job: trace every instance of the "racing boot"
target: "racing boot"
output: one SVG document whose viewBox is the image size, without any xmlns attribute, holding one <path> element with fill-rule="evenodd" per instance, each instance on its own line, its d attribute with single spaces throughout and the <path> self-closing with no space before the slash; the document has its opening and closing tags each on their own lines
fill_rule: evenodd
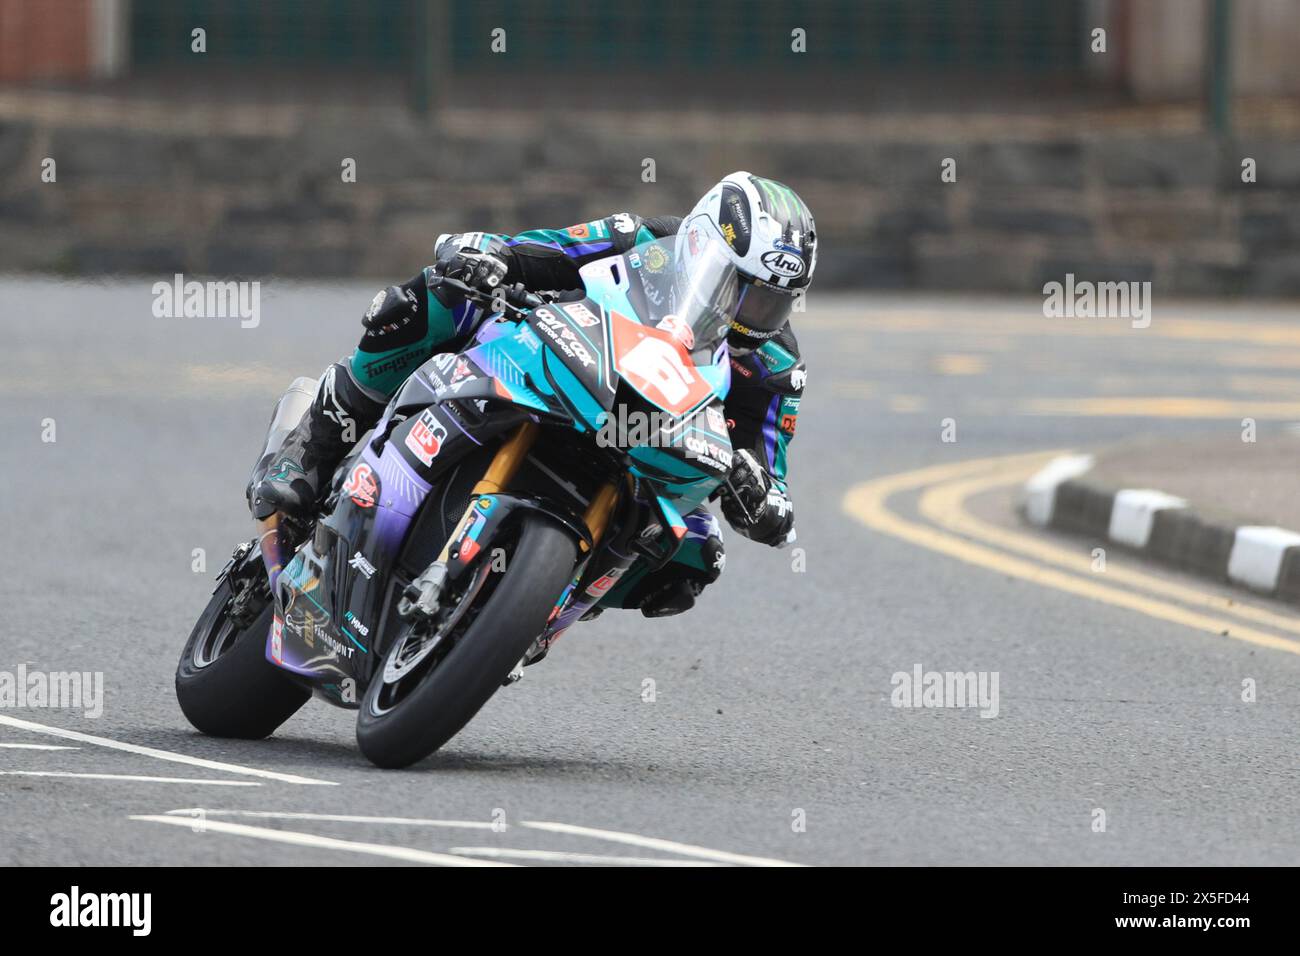
<svg viewBox="0 0 1300 956">
<path fill-rule="evenodd" d="M 627 591 L 610 599 L 621 599 L 622 607 L 637 608 L 647 618 L 672 616 L 690 610 L 705 587 L 717 580 L 724 568 L 726 559 L 720 524 L 715 516 L 701 505 L 684 516 L 688 531 L 676 556 L 664 568 L 646 573 L 644 564 L 638 561 L 625 576 Z"/>
<path fill-rule="evenodd" d="M 298 519 L 308 519 L 315 511 L 334 471 L 352 445 L 380 419 L 386 403 L 369 396 L 358 386 L 345 363 L 335 363 L 324 372 L 310 405 L 276 451 L 259 462 L 249 489 L 249 502 L 254 518 L 261 520 L 277 511 Z"/>
</svg>

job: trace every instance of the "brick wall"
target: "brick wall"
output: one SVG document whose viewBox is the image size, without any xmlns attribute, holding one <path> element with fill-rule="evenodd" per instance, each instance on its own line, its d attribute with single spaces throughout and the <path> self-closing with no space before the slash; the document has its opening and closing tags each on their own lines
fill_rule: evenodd
<svg viewBox="0 0 1300 956">
<path fill-rule="evenodd" d="M 89 109 L 55 116 L 0 119 L 0 167 L 10 171 L 0 183 L 0 264 L 7 269 L 92 273 L 407 276 L 425 264 L 435 235 L 454 229 L 512 230 L 563 225 L 626 208 L 646 214 L 682 213 L 718 175 L 740 167 L 786 181 L 800 191 L 816 211 L 822 238 L 820 281 L 824 286 L 1028 291 L 1072 271 L 1079 279 L 1151 279 L 1162 293 L 1300 297 L 1300 138 L 1280 134 L 1221 142 L 1195 131 L 1075 130 L 1070 125 L 957 124 L 938 118 L 865 128 L 849 117 L 733 118 L 723 127 L 713 115 L 482 116 L 447 113 L 436 130 L 393 114 L 212 130 L 93 123 L 104 111 Z M 57 160 L 57 183 L 40 182 L 42 158 Z M 342 158 L 357 160 L 357 183 L 340 181 Z M 1256 160 L 1257 183 L 1241 182 L 1242 157 Z M 941 162 L 956 159 L 956 183 L 940 182 Z M 656 160 L 656 183 L 640 181 L 645 157 Z"/>
</svg>

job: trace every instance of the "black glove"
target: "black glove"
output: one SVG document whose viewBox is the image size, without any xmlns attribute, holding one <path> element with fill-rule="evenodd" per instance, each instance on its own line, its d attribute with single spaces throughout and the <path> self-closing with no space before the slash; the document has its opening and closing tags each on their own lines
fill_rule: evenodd
<svg viewBox="0 0 1300 956">
<path fill-rule="evenodd" d="M 479 252 L 471 248 L 466 247 L 435 263 L 434 269 L 437 274 L 459 281 L 481 292 L 489 294 L 500 285 L 508 270 L 508 265 L 504 259 L 492 253 Z"/>
<path fill-rule="evenodd" d="M 750 451 L 742 449 L 735 453 L 732 468 L 721 491 L 721 505 L 724 516 L 739 533 L 757 542 L 779 547 L 793 541 L 793 504 L 783 491 L 775 485 Z"/>
</svg>

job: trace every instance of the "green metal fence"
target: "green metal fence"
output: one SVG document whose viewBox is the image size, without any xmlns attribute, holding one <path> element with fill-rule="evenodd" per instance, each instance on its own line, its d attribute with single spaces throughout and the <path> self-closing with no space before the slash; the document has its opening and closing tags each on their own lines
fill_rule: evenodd
<svg viewBox="0 0 1300 956">
<path fill-rule="evenodd" d="M 811 52 L 831 62 L 856 67 L 943 69 L 979 68 L 1018 72 L 1079 70 L 1086 44 L 1083 0 L 719 0 L 698 4 L 594 2 L 587 0 L 426 0 L 444 6 L 454 66 L 529 69 L 536 66 L 649 69 L 670 65 L 704 70 L 720 64 L 760 67 L 777 63 L 790 52 L 790 30 L 806 29 Z M 395 66 L 415 55 L 421 41 L 419 0 L 133 0 L 131 26 L 133 58 L 140 65 L 180 61 L 189 55 L 191 29 L 202 26 L 210 36 L 209 57 L 245 62 L 305 63 Z M 496 56 L 488 46 L 492 29 L 505 28 L 510 56 Z"/>
<path fill-rule="evenodd" d="M 693 4 L 579 0 L 133 0 L 131 20 L 132 57 L 137 70 L 182 65 L 190 55 L 191 30 L 200 25 L 207 31 L 207 61 L 289 70 L 371 71 L 399 75 L 413 88 L 437 77 L 443 84 L 474 76 L 643 75 L 669 70 L 676 76 L 775 71 L 792 66 L 792 30 L 805 30 L 808 56 L 798 64 L 831 76 L 911 74 L 1081 79 L 1087 46 L 1086 0 L 714 0 Z M 492 51 L 493 30 L 505 30 L 506 55 Z"/>
<path fill-rule="evenodd" d="M 132 59 L 135 66 L 179 65 L 191 57 L 191 32 L 202 27 L 207 35 L 205 56 L 211 61 L 274 66 L 280 68 L 311 66 L 398 70 L 415 55 L 418 37 L 409 26 L 417 0 L 132 0 L 130 28 Z"/>
</svg>

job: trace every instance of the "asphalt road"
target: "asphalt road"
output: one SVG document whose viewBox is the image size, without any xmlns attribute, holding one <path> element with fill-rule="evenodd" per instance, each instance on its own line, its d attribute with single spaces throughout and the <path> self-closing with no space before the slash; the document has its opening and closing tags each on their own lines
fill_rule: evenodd
<svg viewBox="0 0 1300 956">
<path fill-rule="evenodd" d="M 0 864 L 148 864 L 669 861 L 703 863 L 906 864 L 1284 864 L 1300 860 L 1300 643 L 1287 610 L 1248 598 L 1258 614 L 1237 634 L 1239 604 L 1205 591 L 1228 636 L 1159 608 L 1196 606 L 1196 595 L 1052 566 L 1047 555 L 953 519 L 952 483 L 995 474 L 969 507 L 1007 533 L 1030 535 L 1009 516 L 1014 482 L 1041 451 L 1094 448 L 1135 435 L 1236 432 L 1253 409 L 1264 442 L 1300 415 L 1292 384 L 1300 353 L 1293 309 L 1164 306 L 1145 331 L 1118 320 L 1044 319 L 1038 301 L 814 296 L 796 326 L 811 370 L 791 466 L 805 570 L 794 570 L 791 552 L 767 551 L 732 534 L 726 574 L 690 614 L 657 622 L 617 611 L 574 629 L 520 684 L 502 691 L 440 755 L 406 772 L 377 771 L 354 748 L 352 715 L 313 701 L 268 742 L 228 742 L 197 736 L 180 715 L 171 685 L 178 652 L 230 548 L 250 533 L 241 493 L 275 396 L 293 375 L 316 373 L 351 347 L 372 286 L 264 286 L 259 326 L 243 329 L 235 319 L 155 319 L 149 281 L 75 284 L 7 279 L 0 286 L 7 361 L 0 385 L 1 670 L 103 672 L 103 716 L 65 709 L 0 707 Z M 985 720 L 973 709 L 892 707 L 892 674 L 924 670 L 998 673 L 998 716 Z M 1152 571 L 1181 590 L 1207 586 Z M 192 571 L 194 549 L 205 549 L 206 573 Z M 1240 699 L 1247 678 L 1258 688 L 1253 703 Z M 655 681 L 655 701 L 642 700 L 645 679 Z M 1063 552 L 1080 546 L 1042 537 Z"/>
</svg>

